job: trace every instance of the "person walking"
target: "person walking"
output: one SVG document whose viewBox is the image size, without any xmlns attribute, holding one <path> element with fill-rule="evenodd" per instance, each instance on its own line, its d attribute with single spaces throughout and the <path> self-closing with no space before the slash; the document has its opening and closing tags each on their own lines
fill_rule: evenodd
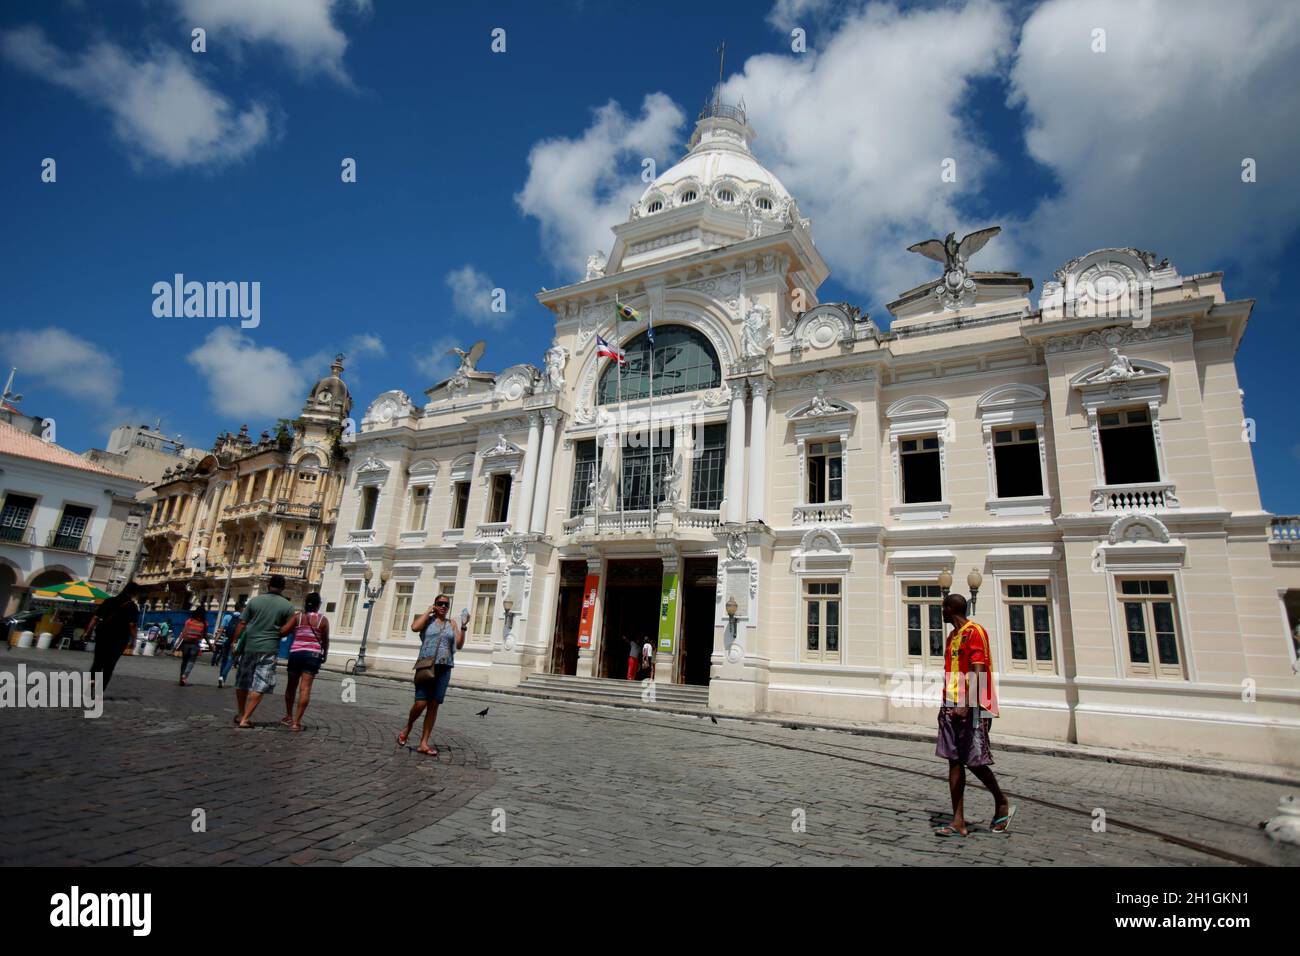
<svg viewBox="0 0 1300 956">
<path fill-rule="evenodd" d="M 189 676 L 202 649 L 201 642 L 206 635 L 206 612 L 201 608 L 194 608 L 180 631 L 179 638 L 181 656 L 180 677 L 179 686 L 187 686 Z"/>
<path fill-rule="evenodd" d="M 117 595 L 105 599 L 96 610 L 86 628 L 85 640 L 94 641 L 95 647 L 91 671 L 93 683 L 102 674 L 102 685 L 97 686 L 97 692 L 102 695 L 106 691 L 117 663 L 128 645 L 134 641 L 140 610 L 134 599 L 141 591 L 143 587 L 130 580 Z"/>
<path fill-rule="evenodd" d="M 450 597 L 440 594 L 431 607 L 412 621 L 411 630 L 420 633 L 422 641 L 416 666 L 415 683 L 415 699 L 404 728 L 397 736 L 398 746 L 405 746 L 416 720 L 424 713 L 424 721 L 417 753 L 435 757 L 439 751 L 429 743 L 440 704 L 444 701 L 454 663 L 455 651 L 463 647 L 465 640 L 465 628 L 469 620 L 468 610 L 462 611 L 459 623 L 449 620 Z"/>
<path fill-rule="evenodd" d="M 987 787 L 995 802 L 994 818 L 990 828 L 994 833 L 1006 833 L 1017 808 L 1010 806 L 991 769 L 992 760 L 988 736 L 992 718 L 999 715 L 989 637 L 982 626 L 966 617 L 967 601 L 961 594 L 951 593 L 944 598 L 942 607 L 943 619 L 954 627 L 946 642 L 944 695 L 938 719 L 938 737 L 936 755 L 949 761 L 949 785 L 953 811 L 952 823 L 936 829 L 936 836 L 967 836 L 968 830 L 964 815 L 964 795 L 967 767 Z"/>
<path fill-rule="evenodd" d="M 235 635 L 243 614 L 244 603 L 242 599 L 237 602 L 224 627 L 220 652 L 221 660 L 218 684 L 219 688 L 223 687 L 237 659 L 235 651 Z"/>
<path fill-rule="evenodd" d="M 320 612 L 321 594 L 314 592 L 306 595 L 303 611 L 294 614 L 280 629 L 281 636 L 294 635 L 290 648 L 287 670 L 288 675 L 285 699 L 285 716 L 280 720 L 292 731 L 302 731 L 301 719 L 310 701 L 311 688 L 315 677 L 328 654 L 329 622 Z"/>
<path fill-rule="evenodd" d="M 628 654 L 626 676 L 627 681 L 636 681 L 641 657 L 641 644 L 640 640 L 634 637 L 623 637 L 622 640 L 628 644 Z"/>
<path fill-rule="evenodd" d="M 165 651 L 172 651 L 171 636 L 171 625 L 165 618 L 159 625 L 159 649 Z"/>
<path fill-rule="evenodd" d="M 645 678 L 651 678 L 653 671 L 653 643 L 647 636 L 644 641 L 641 647 L 640 672 L 640 677 Z"/>
<path fill-rule="evenodd" d="M 280 629 L 294 612 L 292 604 L 281 595 L 287 583 L 282 575 L 272 574 L 268 582 L 268 593 L 261 594 L 249 601 L 236 633 L 236 652 L 240 657 L 236 678 L 237 713 L 234 719 L 237 728 L 248 729 L 252 727 L 251 718 L 264 695 L 275 691 L 277 652 L 280 640 Z"/>
</svg>

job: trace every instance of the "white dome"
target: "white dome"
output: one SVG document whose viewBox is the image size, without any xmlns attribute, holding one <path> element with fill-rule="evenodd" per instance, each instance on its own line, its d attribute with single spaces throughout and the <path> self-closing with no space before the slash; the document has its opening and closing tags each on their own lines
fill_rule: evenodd
<svg viewBox="0 0 1300 956">
<path fill-rule="evenodd" d="M 777 177 L 759 163 L 748 147 L 755 133 L 745 120 L 743 111 L 726 105 L 707 109 L 698 122 L 686 156 L 658 177 L 645 191 L 633 209 L 633 219 L 705 199 L 723 207 L 734 203 L 738 208 L 748 205 L 761 215 L 778 216 L 793 199 Z"/>
</svg>

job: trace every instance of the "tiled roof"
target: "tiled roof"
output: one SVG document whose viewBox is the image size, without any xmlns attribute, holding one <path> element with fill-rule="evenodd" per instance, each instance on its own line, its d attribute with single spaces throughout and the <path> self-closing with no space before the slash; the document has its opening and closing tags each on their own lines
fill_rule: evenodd
<svg viewBox="0 0 1300 956">
<path fill-rule="evenodd" d="M 137 478 L 100 466 L 65 448 L 43 440 L 8 423 L 0 421 L 0 453 L 42 462 L 48 464 L 76 469 L 131 482 L 144 487 L 147 483 Z"/>
</svg>

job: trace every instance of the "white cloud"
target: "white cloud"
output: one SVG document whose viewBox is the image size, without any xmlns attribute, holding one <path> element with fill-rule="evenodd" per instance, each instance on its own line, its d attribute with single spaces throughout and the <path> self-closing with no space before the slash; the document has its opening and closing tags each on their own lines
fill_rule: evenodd
<svg viewBox="0 0 1300 956">
<path fill-rule="evenodd" d="M 345 346 L 344 353 L 349 359 L 360 358 L 370 355 L 381 357 L 386 356 L 386 348 L 381 338 L 375 334 L 363 333 L 352 337 Z"/>
<path fill-rule="evenodd" d="M 218 0 L 175 0 L 186 28 L 201 27 L 207 31 L 209 50 L 220 44 L 227 35 L 242 41 L 271 43 L 287 53 L 295 68 L 304 75 L 321 71 L 343 82 L 349 82 L 342 60 L 349 40 L 335 22 L 335 13 L 342 8 L 350 7 L 361 12 L 369 12 L 370 0 Z"/>
<path fill-rule="evenodd" d="M 293 416 L 303 404 L 307 390 L 316 377 L 285 353 L 273 347 L 256 345 L 251 338 L 230 327 L 222 326 L 214 329 L 197 348 L 185 357 L 206 378 L 212 405 L 220 414 L 253 421 Z"/>
<path fill-rule="evenodd" d="M 785 31 L 797 26 L 808 27 L 807 18 L 818 18 L 832 7 L 832 0 L 777 0 L 767 17 L 768 23 L 780 30 Z"/>
<path fill-rule="evenodd" d="M 454 311 L 475 325 L 498 329 L 505 325 L 512 316 L 510 297 L 503 292 L 504 312 L 493 311 L 496 286 L 487 275 L 468 264 L 447 273 L 444 280 L 451 291 Z"/>
<path fill-rule="evenodd" d="M 543 245 L 556 269 L 580 275 L 588 255 L 596 251 L 608 251 L 612 244 L 611 226 L 627 219 L 630 205 L 639 198 L 646 185 L 640 178 L 642 158 L 651 156 L 659 165 L 671 158 L 671 150 L 680 140 L 685 113 L 663 93 L 653 93 L 644 98 L 640 115 L 633 119 L 614 100 L 595 110 L 594 122 L 577 138 L 555 137 L 538 142 L 530 149 L 528 178 L 515 200 L 522 211 L 540 221 Z"/>
<path fill-rule="evenodd" d="M 200 79 L 192 65 L 174 50 L 156 49 L 142 59 L 136 59 L 112 42 L 100 41 L 76 55 L 66 53 L 49 43 L 41 29 L 30 26 L 0 33 L 0 54 L 18 67 L 52 83 L 66 88 L 111 114 L 114 133 L 127 147 L 176 167 L 227 162 L 244 157 L 267 138 L 271 129 L 266 108 L 256 102 L 242 111 Z"/>
<path fill-rule="evenodd" d="M 461 344 L 454 338 L 449 336 L 443 336 L 434 340 L 425 351 L 414 356 L 414 364 L 430 383 L 434 384 L 452 376 L 459 364 L 459 358 L 453 354 L 449 354 L 451 349 Z"/>
<path fill-rule="evenodd" d="M 4 358 L 4 364 L 19 368 L 19 384 L 25 381 L 66 394 L 75 399 L 113 408 L 117 406 L 121 385 L 121 371 L 112 357 L 83 338 L 59 328 L 51 327 L 43 329 L 0 332 L 0 353 Z M 25 386 L 15 390 L 26 393 L 26 404 L 41 413 L 39 396 Z"/>
<path fill-rule="evenodd" d="M 933 264 L 903 250 L 917 240 L 987 224 L 965 220 L 957 206 L 979 191 L 983 175 L 994 161 L 969 119 L 970 82 L 996 74 L 1011 52 L 1012 24 L 1004 8 L 979 0 L 963 5 L 903 11 L 883 3 L 847 13 L 837 29 L 805 55 L 764 54 L 750 58 L 724 88 L 724 98 L 733 102 L 743 98 L 758 135 L 755 146 L 759 159 L 780 178 L 812 221 L 818 245 L 840 281 L 883 302 L 934 274 Z M 1009 267 L 1008 242 L 995 240 L 981 256 L 981 267 Z M 956 159 L 957 182 L 943 182 L 940 172 L 945 158 Z M 795 4 L 800 8 L 821 9 L 819 4 Z"/>
<path fill-rule="evenodd" d="M 1295 189 L 1294 158 L 1300 147 L 1300 87 L 1294 76 L 1300 57 L 1300 7 L 1291 0 L 1260 0 L 1246 4 L 1224 4 L 1207 0 L 1153 0 L 1140 4 L 1117 0 L 1049 0 L 1027 17 L 1010 79 L 1013 99 L 1028 114 L 1027 145 L 1032 157 L 1051 168 L 1061 183 L 1060 193 L 1040 204 L 1022 231 L 1036 247 L 1036 261 L 1026 264 L 1043 274 L 1074 256 L 1099 247 L 1133 245 L 1170 256 L 1183 273 L 1222 267 L 1231 258 L 1266 267 L 1275 261 L 1271 255 L 1300 222 L 1300 190 Z M 1241 162 L 1246 156 L 1258 161 L 1258 183 L 1242 183 Z M 1106 29 L 1106 52 L 1092 52 L 1093 29 Z"/>
</svg>

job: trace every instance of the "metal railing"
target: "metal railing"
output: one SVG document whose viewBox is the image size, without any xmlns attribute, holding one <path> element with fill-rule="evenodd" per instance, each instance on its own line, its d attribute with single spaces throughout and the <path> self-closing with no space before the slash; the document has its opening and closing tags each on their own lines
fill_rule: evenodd
<svg viewBox="0 0 1300 956">
<path fill-rule="evenodd" d="M 0 527 L 0 543 L 26 545 L 30 546 L 32 542 L 33 530 L 33 526 L 28 525 L 22 528 L 14 527 Z"/>
<path fill-rule="evenodd" d="M 91 553 L 91 542 L 88 535 L 67 533 L 56 530 L 50 532 L 47 541 L 46 547 L 50 549 L 84 553 Z"/>
</svg>

